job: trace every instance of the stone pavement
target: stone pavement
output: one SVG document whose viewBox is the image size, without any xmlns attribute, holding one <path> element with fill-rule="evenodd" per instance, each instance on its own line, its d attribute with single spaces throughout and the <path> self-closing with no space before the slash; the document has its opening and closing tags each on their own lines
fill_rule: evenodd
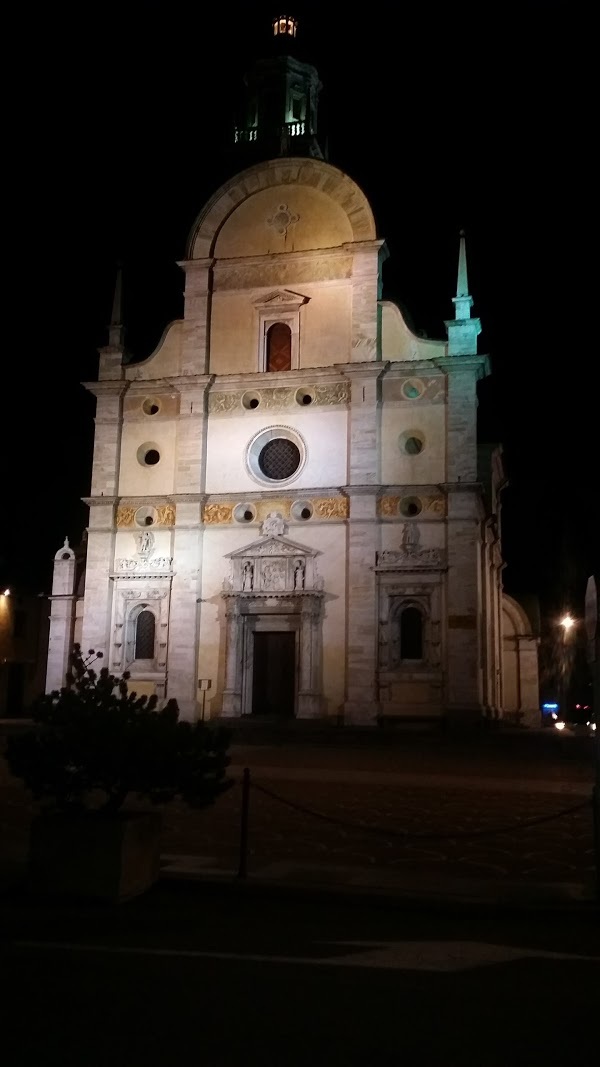
<svg viewBox="0 0 600 1067">
<path fill-rule="evenodd" d="M 212 808 L 196 812 L 177 802 L 165 807 L 163 827 L 163 878 L 231 881 L 238 878 L 241 863 L 246 884 L 321 887 L 346 892 L 371 891 L 429 900 L 452 899 L 533 905 L 586 903 L 594 900 L 595 878 L 591 792 L 593 777 L 593 746 L 585 739 L 565 738 L 542 731 L 532 734 L 507 733 L 471 738 L 445 738 L 437 735 L 305 733 L 283 738 L 259 732 L 232 745 L 231 776 L 236 783 Z M 2 796 L 0 870 L 14 874 L 24 864 L 33 803 L 6 772 L 0 782 Z M 241 860 L 242 778 L 244 767 L 250 771 L 247 850 Z"/>
</svg>

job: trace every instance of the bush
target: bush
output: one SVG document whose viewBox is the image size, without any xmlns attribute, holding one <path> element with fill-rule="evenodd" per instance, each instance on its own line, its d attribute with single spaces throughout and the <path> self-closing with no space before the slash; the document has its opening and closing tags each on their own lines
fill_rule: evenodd
<svg viewBox="0 0 600 1067">
<path fill-rule="evenodd" d="M 171 699 L 163 709 L 157 711 L 157 698 L 129 693 L 127 672 L 119 679 L 105 668 L 95 671 L 91 665 L 103 655 L 92 650 L 85 660 L 78 645 L 74 646 L 64 688 L 37 698 L 30 711 L 35 724 L 31 730 L 8 738 L 6 755 L 11 774 L 21 778 L 36 800 L 62 810 L 100 810 L 108 812 L 119 810 L 130 793 L 159 805 L 179 797 L 193 807 L 205 807 L 234 783 L 225 777 L 231 733 L 225 728 L 179 721 L 177 703 Z"/>
</svg>

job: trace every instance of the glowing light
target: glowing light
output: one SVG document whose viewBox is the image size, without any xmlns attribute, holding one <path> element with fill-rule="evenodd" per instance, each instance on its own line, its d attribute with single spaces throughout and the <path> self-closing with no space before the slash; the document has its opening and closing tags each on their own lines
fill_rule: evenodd
<svg viewBox="0 0 600 1067">
<path fill-rule="evenodd" d="M 9 596 L 10 594 L 10 589 L 8 588 L 6 588 L 3 593 L 4 596 Z"/>
<path fill-rule="evenodd" d="M 562 721 L 558 721 L 554 723 L 556 729 L 560 731 L 564 730 L 566 723 Z"/>
<path fill-rule="evenodd" d="M 547 702 L 549 703 L 544 703 L 542 706 L 544 710 L 552 711 L 553 710 L 558 710 L 559 704 L 558 706 L 558 703 L 551 702 L 553 703 Z"/>
<path fill-rule="evenodd" d="M 567 633 L 575 624 L 574 620 L 568 613 L 560 620 L 560 624 Z"/>
<path fill-rule="evenodd" d="M 291 16 L 279 16 L 274 19 L 272 24 L 274 36 L 283 35 L 296 36 L 297 28 L 297 21 Z"/>
</svg>

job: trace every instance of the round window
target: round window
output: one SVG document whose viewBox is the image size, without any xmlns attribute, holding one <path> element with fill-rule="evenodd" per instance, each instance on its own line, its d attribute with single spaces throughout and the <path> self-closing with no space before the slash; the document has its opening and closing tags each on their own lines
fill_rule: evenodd
<svg viewBox="0 0 600 1067">
<path fill-rule="evenodd" d="M 422 395 L 424 388 L 423 382 L 419 379 L 412 378 L 405 381 L 402 386 L 402 393 L 406 399 L 415 399 Z"/>
<path fill-rule="evenodd" d="M 152 466 L 157 464 L 160 460 L 160 453 L 157 446 L 152 442 L 146 442 L 137 449 L 137 458 L 139 463 L 144 466 Z"/>
<path fill-rule="evenodd" d="M 252 504 L 246 502 L 236 505 L 233 511 L 234 520 L 240 523 L 248 523 L 253 521 L 256 517 L 256 509 Z"/>
<path fill-rule="evenodd" d="M 155 508 L 145 505 L 136 510 L 134 518 L 135 524 L 142 527 L 154 525 L 157 522 L 158 514 Z"/>
<path fill-rule="evenodd" d="M 295 520 L 306 521 L 312 517 L 313 513 L 313 508 L 310 501 L 302 500 L 293 501 L 291 508 L 291 515 Z"/>
<path fill-rule="evenodd" d="M 416 497 L 410 496 L 408 497 L 402 498 L 400 505 L 400 511 L 403 516 L 408 517 L 415 517 L 421 512 L 422 508 L 421 501 Z"/>
<path fill-rule="evenodd" d="M 315 398 L 315 394 L 313 390 L 305 387 L 302 387 L 296 391 L 295 398 L 297 405 L 306 407 L 313 403 Z"/>
<path fill-rule="evenodd" d="M 142 405 L 142 409 L 146 415 L 152 416 L 159 413 L 160 409 L 160 402 L 157 398 L 151 397 L 144 398 Z"/>
<path fill-rule="evenodd" d="M 420 454 L 423 450 L 425 445 L 424 436 L 421 431 L 409 430 L 400 435 L 399 444 L 401 449 L 406 455 L 413 456 Z"/>
<path fill-rule="evenodd" d="M 296 444 L 292 441 L 285 438 L 274 438 L 264 445 L 259 454 L 258 461 L 261 472 L 268 478 L 280 481 L 291 477 L 299 467 L 301 459 L 300 452 Z"/>
<path fill-rule="evenodd" d="M 257 434 L 250 443 L 246 456 L 246 462 L 250 473 L 258 481 L 264 484 L 284 484 L 297 476 L 302 468 L 306 458 L 306 449 L 302 439 L 298 433 L 286 427 L 274 427 Z"/>
</svg>

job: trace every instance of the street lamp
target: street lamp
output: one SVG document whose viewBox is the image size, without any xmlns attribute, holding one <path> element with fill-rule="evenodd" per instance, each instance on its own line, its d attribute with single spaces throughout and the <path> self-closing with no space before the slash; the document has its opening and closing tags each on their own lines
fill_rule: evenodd
<svg viewBox="0 0 600 1067">
<path fill-rule="evenodd" d="M 565 703 L 566 681 L 567 668 L 566 645 L 571 631 L 575 624 L 575 619 L 567 612 L 560 620 L 559 624 L 562 628 L 562 643 L 560 659 L 559 676 L 559 711 L 562 715 L 567 710 L 562 707 Z"/>
<path fill-rule="evenodd" d="M 585 620 L 587 636 L 587 657 L 592 673 L 592 722 L 595 727 L 595 779 L 593 795 L 593 809 L 594 845 L 596 872 L 596 899 L 600 904 L 600 568 L 588 580 L 585 598 Z"/>
</svg>

